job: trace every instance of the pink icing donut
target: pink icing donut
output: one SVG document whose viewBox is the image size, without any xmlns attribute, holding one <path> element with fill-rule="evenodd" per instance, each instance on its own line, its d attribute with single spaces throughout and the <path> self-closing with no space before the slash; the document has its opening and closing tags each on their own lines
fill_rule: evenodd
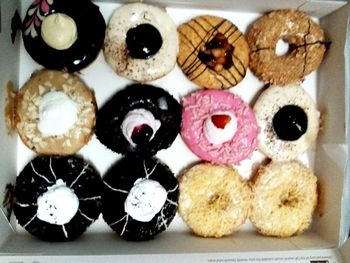
<svg viewBox="0 0 350 263">
<path fill-rule="evenodd" d="M 182 104 L 182 126 L 181 135 L 183 140 L 192 152 L 202 159 L 215 163 L 224 164 L 238 164 L 243 160 L 250 157 L 257 145 L 257 136 L 259 131 L 254 113 L 249 106 L 238 96 L 226 91 L 218 90 L 198 90 L 184 97 Z"/>
</svg>

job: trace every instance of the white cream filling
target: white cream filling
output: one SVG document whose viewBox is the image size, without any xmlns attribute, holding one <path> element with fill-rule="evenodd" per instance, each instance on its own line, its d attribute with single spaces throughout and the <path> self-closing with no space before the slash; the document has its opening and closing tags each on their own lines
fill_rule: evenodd
<svg viewBox="0 0 350 263">
<path fill-rule="evenodd" d="M 138 179 L 134 184 L 129 193 L 124 203 L 124 208 L 126 213 L 136 220 L 142 222 L 147 222 L 151 221 L 154 216 L 161 210 L 166 201 L 167 197 L 167 193 L 163 186 L 156 181 L 149 179 Z"/>
<path fill-rule="evenodd" d="M 147 124 L 153 131 L 153 133 L 149 140 L 153 139 L 155 134 L 161 126 L 161 122 L 159 120 L 155 119 L 153 115 L 150 111 L 143 109 L 135 109 L 127 113 L 124 119 L 121 126 L 122 132 L 124 136 L 127 140 L 132 146 L 136 146 L 136 145 L 132 140 L 131 138 L 134 128 L 138 126 L 143 124 Z"/>
<path fill-rule="evenodd" d="M 44 95 L 39 105 L 39 117 L 38 128 L 43 136 L 56 136 L 65 134 L 75 123 L 78 119 L 78 105 L 63 92 L 59 91 L 51 91 Z"/>
<path fill-rule="evenodd" d="M 71 189 L 67 187 L 63 180 L 59 179 L 56 184 L 48 188 L 47 192 L 43 193 L 37 200 L 38 209 L 37 210 L 37 217 L 41 220 L 51 224 L 62 225 L 70 222 L 70 221 L 74 216 L 77 212 L 79 207 L 79 199 Z"/>
<path fill-rule="evenodd" d="M 77 32 L 77 28 L 76 24 L 73 19 L 65 14 L 59 13 L 54 13 L 44 18 L 41 27 L 41 35 L 45 43 L 49 46 L 57 50 L 64 50 L 70 48 L 74 43 L 77 39 L 78 35 Z"/>
<path fill-rule="evenodd" d="M 237 118 L 230 112 L 217 112 L 210 116 L 205 120 L 203 128 L 203 132 L 205 136 L 209 142 L 215 145 L 218 145 L 231 140 L 235 134 L 237 130 Z M 230 116 L 231 120 L 226 124 L 224 128 L 219 128 L 213 123 L 211 117 L 214 115 L 226 115 Z"/>
</svg>

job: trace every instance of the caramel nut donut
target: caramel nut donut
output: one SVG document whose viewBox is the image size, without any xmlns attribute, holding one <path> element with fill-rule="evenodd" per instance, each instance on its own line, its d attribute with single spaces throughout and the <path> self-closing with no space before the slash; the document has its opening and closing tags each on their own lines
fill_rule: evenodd
<svg viewBox="0 0 350 263">
<path fill-rule="evenodd" d="M 45 70 L 36 71 L 18 92 L 15 119 L 17 131 L 24 144 L 38 154 L 45 155 L 69 155 L 75 153 L 83 147 L 90 139 L 94 132 L 96 117 L 96 111 L 97 107 L 94 92 L 76 75 L 53 70 Z"/>
<path fill-rule="evenodd" d="M 253 195 L 252 208 L 250 219 L 257 229 L 260 234 L 279 237 L 288 237 L 299 234 L 309 227 L 312 220 L 312 216 L 317 203 L 317 178 L 310 169 L 296 161 L 288 162 L 273 162 L 260 168 L 252 186 Z"/>
<path fill-rule="evenodd" d="M 215 165 L 208 163 L 202 163 L 192 167 L 179 177 L 179 189 L 180 193 L 179 200 L 179 214 L 189 227 L 196 235 L 206 237 L 220 237 L 231 234 L 237 230 L 239 226 L 243 224 L 247 218 L 250 210 L 251 194 L 251 190 L 247 183 L 243 180 L 235 169 L 231 167 L 223 165 Z"/>
<path fill-rule="evenodd" d="M 216 89 L 227 89 L 239 83 L 245 76 L 249 61 L 249 47 L 243 35 L 236 26 L 226 19 L 215 16 L 206 15 L 196 17 L 188 22 L 183 24 L 178 27 L 179 39 L 179 54 L 177 60 L 178 64 L 188 79 L 202 87 Z"/>
<path fill-rule="evenodd" d="M 270 12 L 259 19 L 252 25 L 246 36 L 251 50 L 249 67 L 258 78 L 266 83 L 272 83 L 278 85 L 283 85 L 300 81 L 307 75 L 318 68 L 323 59 L 325 49 L 325 39 L 323 30 L 303 12 L 291 9 L 283 9 Z M 279 56 L 275 53 L 276 45 L 279 40 L 282 40 L 289 44 L 289 50 L 286 55 Z"/>
</svg>

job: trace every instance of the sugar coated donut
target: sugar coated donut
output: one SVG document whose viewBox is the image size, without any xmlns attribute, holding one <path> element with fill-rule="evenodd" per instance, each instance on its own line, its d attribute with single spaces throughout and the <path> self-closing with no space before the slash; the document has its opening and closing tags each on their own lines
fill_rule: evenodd
<svg viewBox="0 0 350 263">
<path fill-rule="evenodd" d="M 255 149 L 257 145 L 257 136 L 259 131 L 253 111 L 250 108 L 243 100 L 236 95 L 227 91 L 217 90 L 198 90 L 183 98 L 182 107 L 182 121 L 181 136 L 184 141 L 191 151 L 204 160 L 224 164 L 238 164 L 243 160 L 249 157 Z"/>
<path fill-rule="evenodd" d="M 114 12 L 108 24 L 104 46 L 104 54 L 107 62 L 117 74 L 132 80 L 143 82 L 150 81 L 162 77 L 171 71 L 176 63 L 176 58 L 178 50 L 178 40 L 175 23 L 163 8 L 158 7 L 141 3 L 124 4 Z"/>
<path fill-rule="evenodd" d="M 103 177 L 104 184 L 103 203 L 102 215 L 104 219 L 109 226 L 125 240 L 140 241 L 152 239 L 157 235 L 166 230 L 175 216 L 178 205 L 178 198 L 179 192 L 177 179 L 168 167 L 155 158 L 143 158 L 131 155 L 127 155 L 112 166 Z"/>
<path fill-rule="evenodd" d="M 188 22 L 183 24 L 178 27 L 179 39 L 179 54 L 177 60 L 178 64 L 186 76 L 192 81 L 202 87 L 214 89 L 226 89 L 236 85 L 245 77 L 249 61 L 249 47 L 244 36 L 238 28 L 228 20 L 217 16 L 203 15 L 194 18 Z"/>
<path fill-rule="evenodd" d="M 94 4 L 89 0 L 77 0 L 73 1 L 67 0 L 35 0 L 29 7 L 23 22 L 23 37 L 24 45 L 28 53 L 34 60 L 48 69 L 63 70 L 70 72 L 78 71 L 84 68 L 94 61 L 102 47 L 105 34 L 106 25 L 98 6 Z"/>
<path fill-rule="evenodd" d="M 88 162 L 76 156 L 62 157 L 57 157 L 47 156 L 45 157 L 37 157 L 27 164 L 17 177 L 14 189 L 14 202 L 13 209 L 19 224 L 25 228 L 31 234 L 43 240 L 52 241 L 66 241 L 73 240 L 80 236 L 100 215 L 102 207 L 102 193 L 103 185 L 101 177 L 92 165 Z"/>
<path fill-rule="evenodd" d="M 52 155 L 67 155 L 75 153 L 83 147 L 91 138 L 94 131 L 96 116 L 96 102 L 94 92 L 76 75 L 53 70 L 47 70 L 43 69 L 34 73 L 18 92 L 16 107 L 16 127 L 20 137 L 26 146 L 39 154 Z"/>
<path fill-rule="evenodd" d="M 322 61 L 325 51 L 325 39 L 323 30 L 303 12 L 291 9 L 283 9 L 270 12 L 257 20 L 251 27 L 246 36 L 251 50 L 249 67 L 258 78 L 266 83 L 270 83 L 278 85 L 285 85 L 303 80 L 305 76 L 318 68 Z M 289 44 L 289 51 L 284 55 L 276 55 L 276 45 L 280 39 Z"/>
<path fill-rule="evenodd" d="M 237 230 L 246 220 L 250 210 L 251 194 L 251 190 L 247 183 L 242 179 L 236 170 L 228 166 L 220 165 L 214 165 L 207 163 L 202 163 L 192 167 L 179 177 L 179 188 L 180 192 L 179 203 L 179 214 L 192 231 L 197 235 L 205 237 L 220 237 L 231 234 Z"/>
<path fill-rule="evenodd" d="M 319 121 L 320 115 L 313 100 L 305 91 L 302 86 L 292 84 L 281 87 L 279 86 L 272 86 L 265 90 L 258 98 L 254 106 L 255 115 L 260 131 L 258 138 L 258 148 L 270 158 L 274 160 L 283 161 L 295 159 L 309 148 L 315 141 L 317 137 L 319 128 Z"/>
<path fill-rule="evenodd" d="M 266 166 L 262 166 L 259 170 L 257 175 L 252 185 L 253 194 L 252 209 L 250 219 L 261 234 L 270 236 L 283 237 L 288 237 L 299 234 L 306 230 L 309 226 L 312 220 L 312 216 L 317 203 L 317 178 L 310 169 L 296 161 L 290 161 L 288 162 L 272 162 Z"/>
<path fill-rule="evenodd" d="M 169 148 L 180 131 L 181 123 L 181 105 L 168 92 L 161 88 L 144 84 L 132 84 L 119 91 L 106 103 L 101 107 L 97 114 L 96 131 L 97 138 L 106 146 L 113 151 L 124 154 L 127 153 L 133 153 L 138 155 L 147 156 L 155 155 L 159 150 Z"/>
</svg>

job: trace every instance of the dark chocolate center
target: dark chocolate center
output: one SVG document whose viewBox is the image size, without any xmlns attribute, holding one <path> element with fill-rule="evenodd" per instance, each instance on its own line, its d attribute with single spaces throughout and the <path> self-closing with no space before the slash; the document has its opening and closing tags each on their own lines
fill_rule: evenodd
<svg viewBox="0 0 350 263">
<path fill-rule="evenodd" d="M 153 131 L 151 127 L 146 124 L 142 124 L 134 128 L 132 133 L 131 138 L 134 143 L 139 145 L 143 145 L 149 142 L 153 134 Z"/>
<path fill-rule="evenodd" d="M 150 24 L 141 24 L 137 26 L 128 30 L 126 37 L 126 42 L 128 51 L 130 56 L 134 58 L 143 59 L 147 59 L 157 53 L 161 47 L 163 42 L 162 37 L 160 33 L 157 28 Z"/>
<path fill-rule="evenodd" d="M 289 141 L 293 141 L 297 140 L 307 131 L 308 121 L 307 116 L 304 110 L 298 106 L 294 105 L 286 105 L 277 112 L 273 118 L 273 128 L 278 137 L 283 140 Z"/>
</svg>

